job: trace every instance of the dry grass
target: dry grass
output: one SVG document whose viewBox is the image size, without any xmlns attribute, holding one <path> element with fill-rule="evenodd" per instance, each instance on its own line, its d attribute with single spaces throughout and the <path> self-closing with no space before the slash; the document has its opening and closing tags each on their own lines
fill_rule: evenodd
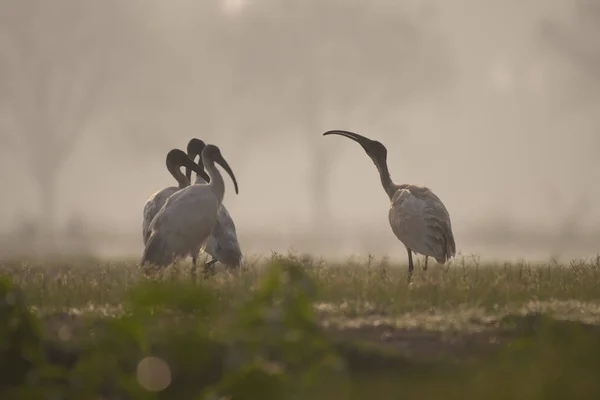
<svg viewBox="0 0 600 400">
<path fill-rule="evenodd" d="M 282 262 L 295 264 L 302 273 L 295 287 L 311 298 L 308 304 L 318 323 L 335 343 L 346 340 L 357 344 L 339 348 L 349 366 L 362 376 L 366 365 L 388 363 L 359 352 L 360 344 L 372 343 L 382 347 L 384 353 L 399 354 L 416 362 L 476 364 L 487 369 L 494 354 L 528 335 L 537 335 L 538 315 L 568 322 L 600 326 L 600 263 L 598 259 L 574 261 L 563 265 L 552 262 L 545 264 L 507 263 L 481 265 L 476 258 L 462 258 L 443 268 L 433 264 L 427 273 L 418 268 L 412 284 L 407 285 L 406 265 L 394 265 L 371 257 L 334 264 L 306 257 L 273 255 L 269 260 L 247 262 L 242 271 L 232 274 L 224 270 L 205 280 L 191 283 L 188 262 L 176 265 L 153 279 L 159 292 L 139 292 L 149 282 L 138 270 L 135 262 L 107 262 L 68 260 L 49 262 L 5 262 L 0 264 L 0 274 L 9 276 L 21 289 L 30 306 L 40 317 L 48 340 L 77 342 L 78 337 L 85 337 L 98 322 L 126 317 L 132 313 L 132 292 L 143 302 L 170 301 L 169 297 L 177 298 L 193 310 L 202 310 L 202 295 L 211 301 L 210 332 L 218 332 L 235 318 L 245 319 L 248 304 L 261 298 L 269 304 L 268 288 L 274 266 Z M 465 370 L 464 377 L 449 385 L 443 373 L 431 372 L 424 381 L 408 379 L 398 387 L 420 398 L 426 393 L 434 395 L 430 387 L 439 387 L 441 393 L 471 379 L 473 373 Z M 364 382 L 382 387 L 393 386 L 380 368 Z M 179 323 L 180 316 L 163 313 L 160 321 L 154 318 L 155 329 Z M 194 305 L 184 298 L 186 293 L 205 293 L 193 300 Z M 389 373 L 398 368 L 404 371 L 408 364 L 400 358 L 400 364 L 390 367 Z M 547 352 L 534 350 L 534 363 Z M 543 391 L 524 398 L 544 398 Z M 284 315 L 266 317 L 282 321 Z M 262 333 L 258 340 L 268 340 Z M 527 387 L 526 379 L 520 383 Z"/>
<path fill-rule="evenodd" d="M 542 311 L 589 321 L 596 321 L 599 311 L 600 289 L 600 263 L 598 259 L 574 261 L 568 264 L 549 264 L 506 263 L 480 265 L 475 258 L 463 258 L 446 267 L 432 266 L 426 273 L 418 268 L 412 284 L 407 286 L 406 265 L 393 265 L 370 258 L 363 262 L 352 260 L 343 264 L 331 264 L 306 258 L 300 259 L 292 255 L 285 258 L 301 264 L 316 286 L 317 309 L 333 317 L 379 317 L 397 320 L 400 325 L 428 324 L 445 324 L 444 320 L 465 321 L 484 317 L 488 315 L 497 317 L 514 312 Z M 72 261 L 33 263 L 16 261 L 0 263 L 0 274 L 7 275 L 24 291 L 31 305 L 41 310 L 48 309 L 65 311 L 69 309 L 92 310 L 118 310 L 130 288 L 147 279 L 138 271 L 135 262 L 82 262 Z M 251 293 L 267 264 L 283 257 L 276 255 L 264 263 L 254 262 L 246 264 L 241 272 L 234 274 L 224 271 L 198 284 L 215 290 L 230 303 Z M 182 263 L 167 270 L 159 279 L 176 282 L 189 282 L 189 263 Z"/>
</svg>

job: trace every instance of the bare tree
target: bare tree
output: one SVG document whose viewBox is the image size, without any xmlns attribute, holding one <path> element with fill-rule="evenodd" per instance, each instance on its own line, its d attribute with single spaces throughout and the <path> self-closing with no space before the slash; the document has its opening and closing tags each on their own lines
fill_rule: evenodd
<svg viewBox="0 0 600 400">
<path fill-rule="evenodd" d="M 190 137 L 194 136 L 207 140 L 216 139 L 221 146 L 230 138 L 236 145 L 239 136 L 235 130 L 226 128 L 239 128 L 238 118 L 240 113 L 247 113 L 247 108 L 239 105 L 252 106 L 251 102 L 239 96 L 235 82 L 231 79 L 233 67 L 235 49 L 232 43 L 232 35 L 236 30 L 237 18 L 224 10 L 224 0 L 206 0 L 185 3 L 186 20 L 178 25 L 176 32 L 168 31 L 161 35 L 169 44 L 161 47 L 161 58 L 153 61 L 157 73 L 151 86 L 155 96 L 145 100 L 144 109 L 133 111 L 127 110 L 125 117 L 130 134 L 122 138 L 129 145 L 143 142 L 149 151 L 166 151 L 174 146 L 185 146 Z M 184 9 L 173 11 L 173 15 L 179 15 Z M 179 22 L 173 21 L 166 24 L 172 28 L 173 24 Z M 129 151 L 130 146 L 124 146 L 122 150 Z M 152 0 L 158 4 L 162 0 Z"/>
<path fill-rule="evenodd" d="M 353 128 L 340 123 L 360 114 L 361 121 L 374 124 L 392 114 L 398 114 L 403 103 L 422 95 L 448 81 L 451 71 L 440 41 L 419 16 L 407 17 L 403 7 L 382 2 L 319 0 L 294 0 L 288 1 L 258 0 L 251 4 L 239 18 L 236 77 L 245 81 L 239 84 L 252 94 L 252 101 L 264 105 L 283 125 L 274 125 L 274 118 L 264 119 L 270 125 L 264 129 L 283 132 L 293 126 L 299 127 L 305 137 L 311 161 L 310 181 L 314 225 L 320 229 L 326 227 L 330 220 L 328 188 L 331 158 L 319 133 L 330 128 L 333 120 L 338 128 Z"/>
<path fill-rule="evenodd" d="M 564 94 L 570 97 L 571 105 L 577 107 L 587 104 L 599 104 L 598 88 L 600 84 L 600 44 L 597 39 L 600 35 L 600 3 L 595 0 L 576 0 L 573 18 L 569 21 L 545 20 L 540 27 L 540 34 L 541 42 L 548 51 L 571 64 L 572 72 L 568 85 L 564 90 Z"/>
<path fill-rule="evenodd" d="M 597 39 L 600 35 L 600 3 L 595 0 L 577 0 L 574 4 L 574 15 L 570 21 L 547 20 L 542 23 L 540 29 L 540 37 L 545 49 L 566 62 L 571 67 L 566 86 L 561 88 L 563 101 L 560 102 L 561 113 L 568 109 L 581 111 L 581 109 L 591 107 L 591 114 L 593 118 L 597 118 L 597 107 L 600 103 L 600 97 L 597 92 L 600 87 L 600 44 Z M 574 197 L 575 201 L 570 209 L 565 208 L 559 189 L 552 185 L 547 183 L 542 186 L 547 187 L 547 196 L 554 213 L 563 208 L 563 216 L 556 231 L 556 236 L 553 248 L 556 256 L 560 256 L 574 236 L 579 231 L 586 214 L 592 205 L 592 192 L 589 186 L 582 187 L 579 193 L 568 193 L 570 198 Z M 586 175 L 591 171 L 598 170 L 597 154 L 600 147 L 600 135 L 597 134 L 586 147 L 587 153 L 581 154 L 580 159 Z M 580 136 L 580 140 L 587 139 Z M 600 128 L 600 119 L 597 120 Z"/>
<path fill-rule="evenodd" d="M 125 2 L 114 0 L 103 1 L 83 0 L 18 0 L 0 0 L 0 112 L 5 123 L 0 126 L 0 147 L 8 157 L 15 152 L 26 156 L 28 168 L 39 192 L 45 228 L 52 232 L 56 212 L 57 182 L 61 170 L 94 116 L 98 116 L 114 104 L 119 104 L 114 91 L 132 69 L 139 45 L 139 25 Z"/>
</svg>

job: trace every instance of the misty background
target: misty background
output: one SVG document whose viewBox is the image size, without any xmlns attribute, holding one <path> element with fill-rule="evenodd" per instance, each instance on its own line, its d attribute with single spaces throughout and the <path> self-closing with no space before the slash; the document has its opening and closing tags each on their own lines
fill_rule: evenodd
<svg viewBox="0 0 600 400">
<path fill-rule="evenodd" d="M 599 185 L 600 171 L 600 3 L 593 0 L 371 0 L 102 0 L 0 0 L 0 253 L 2 257 L 50 253 L 90 253 L 105 257 L 142 255 L 142 209 L 150 194 L 176 183 L 165 168 L 165 154 L 172 148 L 184 148 L 192 136 L 219 146 L 237 177 L 241 192 L 236 196 L 228 178 L 224 202 L 235 221 L 242 249 L 247 254 L 293 250 L 331 257 L 372 254 L 405 261 L 406 251 L 387 223 L 388 202 L 373 164 L 356 143 L 336 137 L 321 137 L 327 129 L 348 129 L 385 143 L 392 177 L 396 182 L 427 185 L 441 198 L 450 212 L 459 254 L 501 259 L 593 256 L 598 252 L 600 233 Z"/>
</svg>

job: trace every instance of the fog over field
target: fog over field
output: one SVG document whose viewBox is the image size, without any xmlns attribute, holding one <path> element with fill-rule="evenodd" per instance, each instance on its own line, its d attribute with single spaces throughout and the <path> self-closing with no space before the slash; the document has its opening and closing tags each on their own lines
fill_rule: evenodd
<svg viewBox="0 0 600 400">
<path fill-rule="evenodd" d="M 405 261 L 406 249 L 393 235 L 387 219 L 388 202 L 373 164 L 356 143 L 335 137 L 321 137 L 327 129 L 348 129 L 385 143 L 391 175 L 396 182 L 428 185 L 449 209 L 459 254 L 504 259 L 594 256 L 599 250 L 600 208 L 594 200 L 600 193 L 600 41 L 600 6 L 591 0 L 414 0 L 410 1 L 258 0 L 132 0 L 128 1 L 56 0 L 0 0 L 0 182 L 3 188 L 0 212 L 0 256 L 54 251 L 140 257 L 142 250 L 141 228 L 143 204 L 153 192 L 175 183 L 165 167 L 165 153 L 194 137 L 218 145 L 237 176 L 240 192 L 236 196 L 228 179 L 224 202 L 233 217 L 244 253 L 296 250 L 330 257 L 372 253 Z"/>
<path fill-rule="evenodd" d="M 0 337 L 0 398 L 205 399 L 499 399 L 600 399 L 600 203 L 600 0 L 0 0 Z M 171 196 L 159 216 L 143 218 L 146 201 L 163 188 L 189 183 L 166 168 L 167 153 L 196 168 L 185 152 L 192 137 L 217 146 L 238 179 L 239 194 L 224 171 L 224 204 L 235 222 L 237 235 L 232 235 L 219 206 L 220 180 L 217 187 L 194 186 Z M 426 185 L 444 202 L 451 219 L 429 192 L 411 186 L 409 194 L 390 183 L 382 162 L 384 154 L 394 183 Z M 339 135 L 322 135 L 331 130 L 349 130 L 370 138 L 360 145 Z M 222 161 L 217 149 L 194 142 L 208 164 Z M 387 218 L 393 196 L 392 223 Z M 207 255 L 196 256 L 202 243 Z"/>
</svg>

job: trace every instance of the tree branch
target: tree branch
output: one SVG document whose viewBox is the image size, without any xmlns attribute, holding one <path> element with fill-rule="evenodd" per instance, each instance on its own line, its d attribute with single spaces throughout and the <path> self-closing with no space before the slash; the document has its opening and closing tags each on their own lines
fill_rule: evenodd
<svg viewBox="0 0 600 400">
<path fill-rule="evenodd" d="M 0 54 L 0 89 L 12 95 L 0 97 L 1 106 L 13 117 L 18 128 L 16 138 L 23 140 L 29 153 L 33 152 L 33 157 L 45 164 L 62 162 L 73 149 L 85 125 L 93 113 L 99 111 L 99 105 L 106 99 L 109 83 L 114 83 L 118 65 L 113 59 L 132 48 L 122 41 L 122 29 L 130 29 L 125 23 L 119 24 L 121 15 L 113 9 L 123 3 L 116 2 L 100 6 L 98 2 L 81 0 L 50 4 L 43 1 L 22 0 L 18 6 L 11 8 L 13 21 L 3 21 L 0 15 Z M 107 30 L 107 20 L 114 25 Z"/>
<path fill-rule="evenodd" d="M 542 24 L 541 30 L 543 38 L 569 57 L 585 68 L 593 77 L 600 78 L 600 49 L 592 47 L 588 47 L 582 46 L 581 40 L 575 37 L 572 33 L 568 33 L 556 24 L 548 21 Z"/>
<path fill-rule="evenodd" d="M 16 41 L 10 40 L 8 34 L 0 35 L 0 90 L 3 94 L 0 98 L 0 106 L 9 112 L 13 117 L 20 122 L 28 117 L 22 113 L 27 107 L 27 93 L 31 85 L 27 77 L 27 68 L 29 67 L 26 62 L 22 48 L 18 46 Z"/>
<path fill-rule="evenodd" d="M 288 101 L 300 101 L 315 110 L 308 114 L 334 109 L 380 116 L 389 113 L 400 101 L 414 98 L 417 94 L 429 91 L 447 81 L 450 76 L 440 65 L 448 59 L 435 56 L 440 45 L 422 32 L 413 21 L 406 20 L 402 14 L 381 11 L 378 7 L 355 2 L 341 4 L 325 0 L 318 2 L 309 1 L 292 3 L 299 9 L 281 8 L 270 2 L 264 3 L 263 7 L 271 7 L 267 13 L 256 10 L 247 16 L 242 16 L 241 26 L 243 31 L 240 51 L 235 52 L 248 59 L 235 64 L 244 66 L 244 76 L 252 75 L 252 79 L 246 79 L 246 85 L 257 85 L 259 90 L 272 87 L 278 87 L 278 94 L 255 92 L 257 96 L 261 96 L 280 104 L 282 100 L 282 93 L 290 96 Z M 306 111 L 292 111 L 298 121 L 308 121 Z M 416 51 L 422 47 L 432 49 L 430 53 Z M 366 105 L 365 95 L 374 101 Z"/>
</svg>

